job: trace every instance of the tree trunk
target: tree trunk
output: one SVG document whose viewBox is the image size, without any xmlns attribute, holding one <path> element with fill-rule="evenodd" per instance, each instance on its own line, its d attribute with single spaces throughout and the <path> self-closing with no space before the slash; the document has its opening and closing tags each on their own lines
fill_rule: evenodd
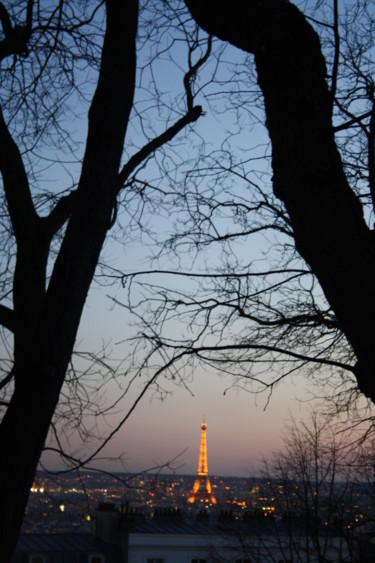
<svg viewBox="0 0 375 563">
<path fill-rule="evenodd" d="M 7 487 L 3 487 L 1 498 L 0 521 L 0 546 L 1 561 L 5 563 L 11 560 L 12 554 L 16 544 L 24 513 L 40 456 L 48 430 L 58 395 L 57 384 L 55 390 L 54 397 L 48 396 L 48 391 L 45 387 L 33 386 L 31 381 L 39 381 L 42 368 L 42 364 L 39 369 L 29 369 L 27 375 L 30 380 L 29 389 L 22 388 L 15 391 L 10 405 L 0 427 L 0 441 L 2 454 L 1 469 L 1 482 Z M 44 378 L 56 381 L 56 373 L 43 373 Z"/>
<path fill-rule="evenodd" d="M 225 0 L 185 0 L 195 20 L 208 32 L 246 51 L 254 54 L 259 84 L 264 96 L 266 123 L 271 138 L 274 193 L 283 201 L 290 217 L 294 232 L 296 248 L 317 277 L 346 337 L 354 350 L 357 360 L 355 372 L 360 390 L 375 403 L 375 294 L 373 286 L 375 277 L 375 255 L 374 236 L 365 223 L 361 206 L 348 184 L 335 142 L 331 118 L 332 99 L 326 83 L 326 69 L 317 35 L 295 6 L 282 0 L 239 0 L 235 3 Z"/>
<path fill-rule="evenodd" d="M 1 563 L 10 563 L 17 540 L 30 490 L 71 356 L 83 308 L 105 237 L 110 226 L 118 188 L 118 175 L 125 134 L 133 101 L 135 81 L 135 43 L 138 13 L 137 0 L 126 2 L 107 0 L 107 24 L 98 83 L 89 114 L 89 128 L 81 176 L 74 206 L 52 274 L 47 291 L 41 285 L 40 276 L 34 276 L 24 249 L 27 244 L 24 238 L 29 234 L 21 227 L 15 227 L 18 250 L 14 289 L 15 335 L 15 357 L 14 362 L 15 390 L 0 427 L 0 447 L 2 454 L 0 469 L 0 481 L 3 485 L 0 501 L 0 543 Z M 39 256 L 35 249 L 35 268 L 41 270 L 45 265 L 45 246 Z M 39 226 L 41 220 L 29 213 L 30 224 Z M 5 185 L 7 180 L 4 161 L 0 161 L 0 166 Z M 17 226 L 16 206 L 12 220 Z M 11 199 L 13 185 L 6 192 Z"/>
</svg>

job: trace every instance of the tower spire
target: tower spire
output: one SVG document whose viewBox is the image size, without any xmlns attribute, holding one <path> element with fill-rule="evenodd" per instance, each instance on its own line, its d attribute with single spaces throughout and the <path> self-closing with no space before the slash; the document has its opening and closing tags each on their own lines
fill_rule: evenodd
<svg viewBox="0 0 375 563">
<path fill-rule="evenodd" d="M 206 430 L 207 426 L 204 419 L 201 426 L 201 437 L 199 457 L 197 476 L 190 496 L 188 499 L 189 504 L 197 501 L 208 502 L 212 504 L 216 504 L 216 499 L 212 491 L 211 485 L 208 474 L 207 457 L 207 449 Z"/>
</svg>

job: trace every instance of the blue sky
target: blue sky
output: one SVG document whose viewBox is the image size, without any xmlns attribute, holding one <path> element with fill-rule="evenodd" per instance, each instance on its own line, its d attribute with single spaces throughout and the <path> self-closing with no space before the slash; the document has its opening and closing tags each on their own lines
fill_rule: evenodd
<svg viewBox="0 0 375 563">
<path fill-rule="evenodd" d="M 247 390 L 232 387 L 233 381 L 212 370 L 200 366 L 184 372 L 186 387 L 161 379 L 167 390 L 164 400 L 152 388 L 147 392 L 126 424 L 100 455 L 116 458 L 124 452 L 123 463 L 103 461 L 96 462 L 110 469 L 137 472 L 166 462 L 181 454 L 176 463 L 176 470 L 182 473 L 195 473 L 197 469 L 201 423 L 204 416 L 207 423 L 208 467 L 211 475 L 246 475 L 259 467 L 259 459 L 281 445 L 281 431 L 291 412 L 298 418 L 306 413 L 305 401 L 308 394 L 307 381 L 298 373 L 276 388 L 269 402 L 267 394 L 255 395 Z M 207 65 L 196 85 L 197 93 L 202 86 L 206 97 L 198 92 L 196 102 L 202 104 L 205 114 L 188 134 L 187 138 L 181 135 L 163 160 L 159 153 L 157 157 L 173 179 L 180 180 L 186 159 L 198 154 L 202 148 L 200 140 L 205 139 L 205 151 L 208 155 L 221 148 L 231 148 L 239 159 L 249 155 L 261 158 L 253 163 L 248 176 L 255 182 L 263 182 L 270 189 L 270 176 L 262 176 L 268 169 L 268 161 L 261 159 L 268 141 L 263 125 L 257 121 L 262 110 L 255 104 L 254 86 L 249 79 L 254 70 L 250 63 L 248 72 L 242 67 L 243 100 L 252 99 L 255 105 L 244 106 L 245 111 L 230 106 L 231 96 L 224 98 L 220 93 L 228 90 L 230 82 L 226 82 L 236 63 L 243 61 L 243 54 L 229 47 L 223 52 L 217 83 L 211 82 L 215 64 Z M 174 62 L 167 54 L 154 63 L 153 74 L 146 69 L 139 77 L 141 87 L 137 94 L 138 108 L 143 108 L 141 120 L 135 115 L 128 132 L 126 150 L 129 155 L 146 142 L 141 125 L 150 136 L 153 129 L 159 134 L 165 127 L 167 115 L 173 121 L 184 108 L 182 70 L 187 55 L 185 43 L 177 41 Z M 101 285 L 100 279 L 91 287 L 77 340 L 77 349 L 83 351 L 99 351 L 104 345 L 120 363 L 119 380 L 124 388 L 127 380 L 123 375 L 128 368 L 129 345 L 126 341 L 137 333 L 125 308 L 113 307 L 113 298 L 125 301 L 125 291 L 119 283 Z M 120 271 L 126 273 L 158 267 L 172 270 L 189 269 L 198 271 L 209 265 L 213 270 L 220 265 L 218 248 L 214 245 L 201 254 L 163 255 L 158 262 L 149 259 L 160 251 L 147 231 L 140 234 L 131 218 L 132 202 L 127 213 L 120 214 L 121 227 L 114 230 L 116 241 L 109 239 L 101 257 Z M 143 224 L 161 241 L 180 224 L 181 216 L 171 208 L 162 210 L 157 206 L 147 208 L 142 217 Z M 149 372 L 136 380 L 122 402 L 116 408 L 113 417 L 103 420 L 87 419 L 93 436 L 110 432 L 131 406 L 143 387 Z M 257 237 L 234 245 L 239 257 L 248 260 L 263 260 L 269 239 Z M 169 188 L 154 162 L 150 162 L 140 175 L 141 179 L 163 189 Z M 67 162 L 58 168 L 48 170 L 47 178 L 57 189 L 69 185 L 70 177 L 64 172 Z M 77 143 L 76 155 L 78 160 L 83 149 L 86 127 L 85 112 L 82 108 L 82 121 L 71 122 Z M 119 392 L 118 383 L 111 381 L 107 386 L 103 401 L 114 401 Z M 153 98 L 154 76 L 162 96 L 161 113 L 157 113 Z M 82 453 L 82 444 L 68 428 L 67 432 L 73 452 Z M 171 323 L 167 330 L 180 334 L 181 326 Z M 73 164 L 69 173 L 78 176 L 79 167 Z M 140 63 L 145 62 L 149 52 L 140 53 Z M 232 189 L 241 194 L 241 185 L 234 183 Z M 228 227 L 223 219 L 219 224 L 223 231 Z M 178 280 L 177 284 L 188 286 L 189 282 Z M 55 460 L 49 457 L 48 462 L 56 468 Z M 88 450 L 96 444 L 87 441 Z M 95 376 L 89 381 L 94 387 Z"/>
</svg>

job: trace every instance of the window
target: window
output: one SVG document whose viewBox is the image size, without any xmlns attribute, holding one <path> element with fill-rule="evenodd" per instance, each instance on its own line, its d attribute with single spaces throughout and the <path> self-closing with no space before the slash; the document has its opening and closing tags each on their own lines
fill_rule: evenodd
<svg viewBox="0 0 375 563">
<path fill-rule="evenodd" d="M 207 559 L 199 559 L 195 558 L 194 560 L 193 558 L 191 563 L 207 563 Z"/>
<path fill-rule="evenodd" d="M 148 558 L 147 561 L 147 563 L 164 563 L 164 562 L 163 558 Z"/>
</svg>

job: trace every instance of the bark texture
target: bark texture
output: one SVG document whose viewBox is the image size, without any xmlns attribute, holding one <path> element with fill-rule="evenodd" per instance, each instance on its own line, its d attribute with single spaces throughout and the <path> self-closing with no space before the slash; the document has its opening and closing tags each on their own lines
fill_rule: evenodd
<svg viewBox="0 0 375 563">
<path fill-rule="evenodd" d="M 318 37 L 296 6 L 282 0 L 238 0 L 234 2 L 227 0 L 185 0 L 187 5 L 198 24 L 208 32 L 247 52 L 254 54 L 259 84 L 264 97 L 267 124 L 272 144 L 272 157 L 274 193 L 284 202 L 293 226 L 296 248 L 317 277 L 357 358 L 355 373 L 360 390 L 375 403 L 375 294 L 374 290 L 375 258 L 374 234 L 365 223 L 361 206 L 348 184 L 335 142 L 331 118 L 332 98 L 326 82 L 326 69 Z"/>
</svg>

